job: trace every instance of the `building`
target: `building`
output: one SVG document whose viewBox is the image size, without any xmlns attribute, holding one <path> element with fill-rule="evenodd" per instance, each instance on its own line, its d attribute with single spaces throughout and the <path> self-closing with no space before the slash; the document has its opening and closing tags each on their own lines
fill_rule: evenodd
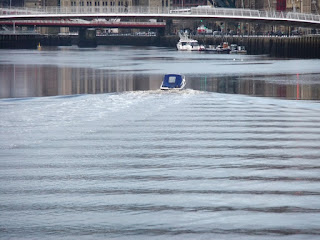
<svg viewBox="0 0 320 240">
<path fill-rule="evenodd" d="M 320 0 L 243 0 L 239 1 L 231 0 L 0 0 L 0 6 L 5 7 L 19 7 L 38 8 L 52 6 L 70 7 L 71 6 L 92 6 L 101 7 L 105 6 L 107 7 L 111 6 L 120 7 L 140 6 L 153 7 L 171 7 L 175 8 L 186 7 L 186 8 L 207 5 L 211 5 L 225 7 L 233 7 L 233 5 L 238 8 L 246 8 L 262 10 L 290 11 L 306 13 L 320 14 Z"/>
<path fill-rule="evenodd" d="M 24 7 L 31 8 L 36 8 L 51 7 L 55 7 L 60 6 L 60 0 L 24 0 Z"/>
<path fill-rule="evenodd" d="M 313 5 L 315 6 L 317 5 L 315 0 L 288 0 L 286 2 L 287 7 L 287 11 L 299 12 L 304 13 L 311 13 L 312 6 L 312 1 L 315 3 Z"/>
<path fill-rule="evenodd" d="M 22 0 L 0 0 L 0 7 L 23 7 L 24 5 L 24 1 Z"/>
<path fill-rule="evenodd" d="M 61 3 L 61 7 L 82 6 L 95 7 L 128 7 L 132 6 L 132 0 L 61 0 L 60 5 Z"/>
<path fill-rule="evenodd" d="M 193 7 L 205 5 L 212 5 L 213 3 L 208 2 L 210 1 L 204 0 L 171 0 L 170 6 L 171 5 L 173 7 Z"/>
</svg>

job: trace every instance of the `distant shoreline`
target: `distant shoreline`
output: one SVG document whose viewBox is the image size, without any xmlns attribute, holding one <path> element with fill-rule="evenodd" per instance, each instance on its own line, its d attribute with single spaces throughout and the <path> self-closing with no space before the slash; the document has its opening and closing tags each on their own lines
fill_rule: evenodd
<svg viewBox="0 0 320 240">
<path fill-rule="evenodd" d="M 320 58 L 320 36 L 279 37 L 257 36 L 206 36 L 192 36 L 200 42 L 200 44 L 209 45 L 217 45 L 223 42 L 227 42 L 230 44 L 244 45 L 250 55 L 267 54 L 274 57 L 287 58 Z M 0 49 L 36 49 L 39 43 L 43 46 L 66 46 L 77 45 L 78 41 L 78 36 L 62 35 L 51 35 L 29 34 L 0 34 Z M 175 47 L 179 39 L 179 37 L 175 35 L 159 36 L 136 36 L 109 35 L 105 36 L 97 36 L 95 40 L 97 45 L 121 45 L 144 46 Z"/>
</svg>

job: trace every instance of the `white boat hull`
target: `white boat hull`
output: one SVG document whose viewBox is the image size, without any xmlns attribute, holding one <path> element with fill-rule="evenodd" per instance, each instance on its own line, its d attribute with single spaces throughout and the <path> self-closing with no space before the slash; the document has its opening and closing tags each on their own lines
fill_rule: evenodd
<svg viewBox="0 0 320 240">
<path fill-rule="evenodd" d="M 163 87 L 161 84 L 160 90 L 180 90 L 184 89 L 185 85 L 186 85 L 186 81 L 184 79 L 180 87 L 179 88 L 175 87 L 176 88 Z"/>
<path fill-rule="evenodd" d="M 200 51 L 201 49 L 201 47 L 199 46 L 194 46 L 188 45 L 182 46 L 182 45 L 178 43 L 177 45 L 177 49 L 180 51 Z"/>
</svg>

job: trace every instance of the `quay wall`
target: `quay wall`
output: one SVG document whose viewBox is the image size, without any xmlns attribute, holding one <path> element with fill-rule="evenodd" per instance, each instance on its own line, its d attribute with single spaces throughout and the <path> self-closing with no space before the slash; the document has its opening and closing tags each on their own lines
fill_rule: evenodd
<svg viewBox="0 0 320 240">
<path fill-rule="evenodd" d="M 320 36 L 310 36 L 288 37 L 269 37 L 225 36 L 194 36 L 193 38 L 198 40 L 200 44 L 209 45 L 218 45 L 223 42 L 227 42 L 230 44 L 235 44 L 245 46 L 248 54 L 252 55 L 265 54 L 273 57 L 286 58 L 320 58 Z M 97 37 L 98 45 L 126 45 L 147 46 L 176 47 L 176 43 L 179 41 L 179 37 L 175 35 L 169 35 L 167 36 L 154 37 L 140 36 L 105 36 Z"/>
<path fill-rule="evenodd" d="M 245 46 L 249 55 L 266 54 L 273 57 L 286 58 L 320 58 L 320 36 L 312 35 L 314 36 L 284 37 L 272 37 L 222 36 L 194 36 L 193 38 L 198 40 L 200 44 L 209 45 L 217 45 L 223 42 L 227 42 L 230 44 L 236 44 Z M 49 35 L 23 34 L 10 34 L 6 35 L 0 34 L 0 48 L 29 48 L 36 49 L 39 42 L 43 46 L 55 46 L 78 45 L 78 36 L 72 36 Z M 159 36 L 123 36 L 119 35 L 114 36 L 108 35 L 110 36 L 98 36 L 96 39 L 98 45 L 124 45 L 145 46 L 176 47 L 179 37 L 175 35 Z"/>
<path fill-rule="evenodd" d="M 310 36 L 288 37 L 256 37 L 226 36 L 222 37 L 212 36 L 195 36 L 193 38 L 198 40 L 200 44 L 209 45 L 217 45 L 223 42 L 227 42 L 230 44 L 235 44 L 245 46 L 248 54 L 253 55 L 261 54 L 265 54 L 269 55 L 273 57 L 286 58 L 320 58 L 320 36 Z M 162 46 L 169 46 L 174 48 L 179 38 L 175 36 L 166 36 L 160 41 Z"/>
<path fill-rule="evenodd" d="M 50 35 L 30 34 L 0 34 L 0 49 L 37 49 L 39 42 L 41 46 L 63 46 L 72 45 L 72 41 L 70 37 L 55 35 Z"/>
</svg>

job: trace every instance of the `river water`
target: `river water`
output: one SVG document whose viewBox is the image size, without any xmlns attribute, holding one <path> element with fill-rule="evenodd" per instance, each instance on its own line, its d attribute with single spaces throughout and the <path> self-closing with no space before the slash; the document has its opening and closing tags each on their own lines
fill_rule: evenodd
<svg viewBox="0 0 320 240">
<path fill-rule="evenodd" d="M 0 239 L 253 239 L 257 240 L 290 239 L 320 239 L 320 104 L 319 100 L 320 60 L 274 59 L 264 56 L 221 55 L 197 53 L 183 53 L 167 48 L 99 47 L 95 49 L 79 49 L 75 47 L 50 48 L 41 50 L 0 50 Z M 188 89 L 178 92 L 163 92 L 158 90 L 164 73 L 182 73 L 186 75 Z"/>
</svg>

